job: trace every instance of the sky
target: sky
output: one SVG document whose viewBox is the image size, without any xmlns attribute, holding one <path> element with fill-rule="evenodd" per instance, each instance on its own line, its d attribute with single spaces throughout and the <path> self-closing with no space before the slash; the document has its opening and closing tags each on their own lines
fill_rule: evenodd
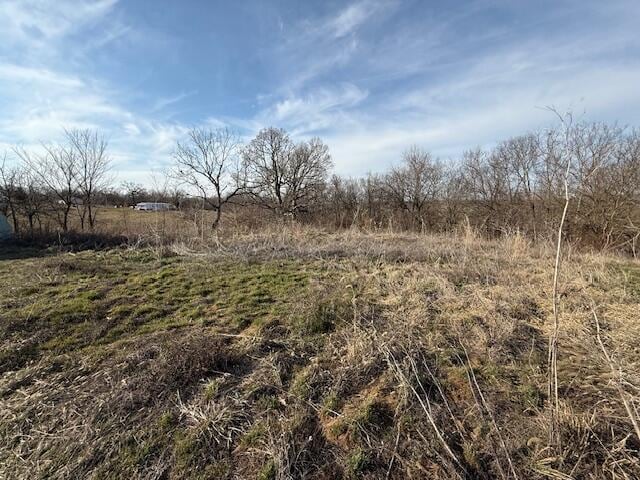
<svg viewBox="0 0 640 480">
<path fill-rule="evenodd" d="M 191 127 L 230 128 L 247 140 L 267 125 L 284 128 L 298 141 L 319 135 L 329 146 L 337 173 L 354 176 L 383 171 L 400 160 L 403 150 L 418 144 L 443 159 L 456 159 L 468 148 L 488 147 L 508 137 L 553 124 L 554 117 L 545 107 L 553 106 L 585 120 L 640 126 L 640 0 L 342 0 L 183 0 L 0 0 L 0 155 L 16 144 L 35 148 L 42 142 L 59 141 L 65 128 L 94 128 L 107 136 L 116 179 L 149 183 L 150 174 L 169 166 L 174 145 Z"/>
</svg>

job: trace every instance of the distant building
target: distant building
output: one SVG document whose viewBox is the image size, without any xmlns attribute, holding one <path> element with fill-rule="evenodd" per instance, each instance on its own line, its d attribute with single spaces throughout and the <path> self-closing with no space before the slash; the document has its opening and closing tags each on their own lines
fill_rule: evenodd
<svg viewBox="0 0 640 480">
<path fill-rule="evenodd" d="M 1 213 L 0 214 L 0 240 L 5 240 L 13 236 L 13 233 L 8 221 L 5 215 Z"/>
<path fill-rule="evenodd" d="M 79 197 L 72 197 L 70 200 L 70 206 L 74 207 L 78 207 L 83 205 L 83 199 Z M 66 205 L 67 203 L 66 201 L 61 199 L 56 202 L 60 205 Z"/>
<path fill-rule="evenodd" d="M 172 204 L 168 203 L 154 202 L 143 202 L 135 205 L 134 209 L 141 211 L 165 211 L 176 210 L 176 207 Z"/>
</svg>

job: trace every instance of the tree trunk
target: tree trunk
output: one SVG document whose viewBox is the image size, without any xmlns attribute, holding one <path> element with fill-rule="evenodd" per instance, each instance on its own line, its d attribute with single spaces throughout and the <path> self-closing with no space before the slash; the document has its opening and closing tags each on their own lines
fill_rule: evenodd
<svg viewBox="0 0 640 480">
<path fill-rule="evenodd" d="M 219 205 L 218 208 L 215 209 L 215 214 L 214 219 L 212 225 L 212 230 L 216 230 L 218 225 L 220 221 L 221 215 L 221 208 Z"/>
<path fill-rule="evenodd" d="M 68 231 L 68 220 L 69 214 L 71 207 L 69 204 L 67 207 L 66 205 L 63 214 L 63 219 L 62 223 L 63 231 L 66 232 Z"/>
<path fill-rule="evenodd" d="M 19 224 L 17 216 L 14 208 L 11 205 L 11 212 L 12 220 L 14 228 L 14 233 L 17 235 L 19 232 Z"/>
</svg>

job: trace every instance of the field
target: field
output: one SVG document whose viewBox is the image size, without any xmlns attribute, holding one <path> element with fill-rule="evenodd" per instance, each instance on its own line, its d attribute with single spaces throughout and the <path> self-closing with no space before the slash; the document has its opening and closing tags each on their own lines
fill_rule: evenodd
<svg viewBox="0 0 640 480">
<path fill-rule="evenodd" d="M 195 478 L 199 479 L 472 478 L 569 479 L 640 478 L 640 440 L 632 422 L 637 418 L 640 378 L 640 264 L 627 258 L 566 250 L 560 277 L 561 305 L 559 372 L 561 407 L 559 418 L 560 445 L 548 448 L 547 347 L 551 318 L 554 252 L 551 245 L 533 245 L 519 235 L 485 241 L 469 230 L 457 236 L 351 232 L 331 233 L 309 228 L 285 227 L 271 232 L 230 235 L 205 248 L 177 243 L 161 248 L 133 245 L 93 250 L 61 251 L 57 248 L 3 247 L 0 257 L 0 478 Z"/>
</svg>

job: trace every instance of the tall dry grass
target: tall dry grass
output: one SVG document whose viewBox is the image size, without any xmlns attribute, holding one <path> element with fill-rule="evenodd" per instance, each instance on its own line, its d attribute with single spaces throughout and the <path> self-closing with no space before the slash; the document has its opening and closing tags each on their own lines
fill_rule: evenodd
<svg viewBox="0 0 640 480">
<path fill-rule="evenodd" d="M 636 322 L 640 296 L 639 264 L 619 256 L 565 248 L 558 280 L 558 297 L 564 317 L 558 335 L 558 452 L 548 449 L 547 340 L 553 329 L 554 244 L 551 240 L 532 242 L 515 230 L 496 240 L 486 240 L 469 226 L 454 235 L 347 230 L 332 232 L 288 222 L 259 229 L 222 227 L 213 238 L 196 237 L 179 216 L 126 212 L 129 231 L 157 235 L 147 243 L 163 246 L 163 253 L 208 263 L 223 259 L 242 263 L 295 260 L 304 268 L 317 270 L 306 298 L 279 321 L 221 333 L 202 329 L 187 335 L 164 332 L 146 338 L 132 339 L 98 365 L 67 366 L 47 376 L 44 362 L 3 378 L 0 403 L 9 453 L 3 454 L 2 468 L 24 478 L 30 472 L 55 477 L 56 466 L 66 475 L 90 475 L 127 452 L 129 427 L 141 429 L 134 441 L 146 444 L 144 425 L 168 414 L 166 440 L 180 430 L 182 436 L 174 447 L 158 442 L 160 453 L 124 471 L 138 478 L 189 478 L 190 468 L 221 468 L 207 471 L 216 478 L 407 478 L 573 478 L 577 479 L 640 478 L 640 441 L 635 430 L 640 404 L 640 323 Z M 189 468 L 180 463 L 180 454 L 196 449 Z M 79 447 L 88 441 L 96 443 L 94 455 Z M 24 379 L 44 377 L 46 385 Z M 30 417 L 44 428 L 32 429 Z"/>
</svg>

